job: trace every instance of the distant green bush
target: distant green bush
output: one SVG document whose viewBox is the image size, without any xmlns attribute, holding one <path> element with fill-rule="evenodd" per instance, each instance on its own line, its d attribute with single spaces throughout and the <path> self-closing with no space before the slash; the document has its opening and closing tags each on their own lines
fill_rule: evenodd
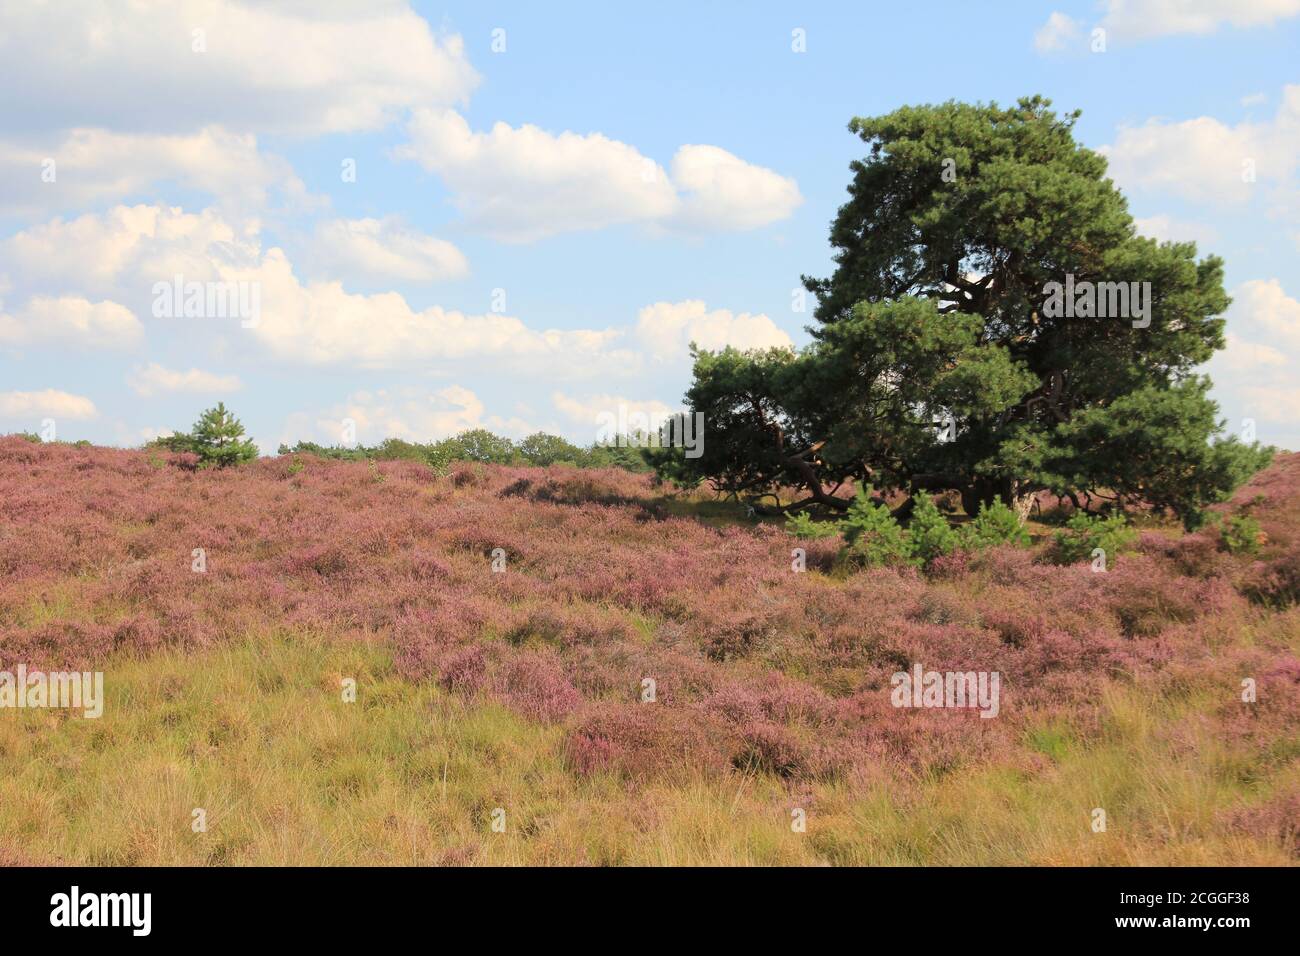
<svg viewBox="0 0 1300 956">
<path fill-rule="evenodd" d="M 535 466 L 568 465 L 584 468 L 615 467 L 642 474 L 651 470 L 640 447 L 594 445 L 587 447 L 578 446 L 561 437 L 539 431 L 516 442 L 483 429 L 474 429 L 436 442 L 418 443 L 390 437 L 374 447 L 361 445 L 353 447 L 323 446 L 314 442 L 300 441 L 293 445 L 280 444 L 278 454 L 307 454 L 338 460 L 410 460 L 421 461 L 440 471 L 457 461 L 514 466 Z"/>
<path fill-rule="evenodd" d="M 215 407 L 204 411 L 189 433 L 175 434 L 155 439 L 146 444 L 145 448 L 198 455 L 200 467 L 226 467 L 254 459 L 258 456 L 256 444 L 246 438 L 243 425 L 221 402 Z"/>
<path fill-rule="evenodd" d="M 1055 532 L 1051 554 L 1053 560 L 1059 564 L 1069 564 L 1091 559 L 1097 549 L 1103 550 L 1108 567 L 1120 553 L 1130 548 L 1137 535 L 1136 530 L 1128 526 L 1123 515 L 1115 514 L 1105 518 L 1076 511 L 1067 521 L 1064 527 Z"/>
<path fill-rule="evenodd" d="M 809 539 L 819 539 L 835 537 L 841 533 L 837 522 L 813 520 L 807 512 L 800 511 L 786 517 L 786 532 L 795 537 Z"/>
<path fill-rule="evenodd" d="M 861 487 L 840 526 L 847 542 L 839 557 L 839 563 L 850 567 L 895 566 L 914 565 L 918 563 L 913 556 L 911 543 L 907 534 L 886 505 L 873 503 Z"/>
<path fill-rule="evenodd" d="M 958 547 L 958 535 L 936 505 L 932 496 L 924 493 L 916 497 L 914 509 L 907 529 L 914 557 L 925 564 L 930 564 L 935 558 L 952 553 Z"/>
<path fill-rule="evenodd" d="M 1257 520 L 1246 514 L 1237 514 L 1227 518 L 1220 527 L 1220 546 L 1232 555 L 1257 555 L 1265 538 L 1263 531 Z"/>
<path fill-rule="evenodd" d="M 1005 544 L 1024 546 L 1030 543 L 1029 535 L 1016 513 L 997 497 L 993 502 L 981 505 L 977 516 L 963 527 L 960 536 L 960 547 L 969 550 L 980 550 Z"/>
</svg>

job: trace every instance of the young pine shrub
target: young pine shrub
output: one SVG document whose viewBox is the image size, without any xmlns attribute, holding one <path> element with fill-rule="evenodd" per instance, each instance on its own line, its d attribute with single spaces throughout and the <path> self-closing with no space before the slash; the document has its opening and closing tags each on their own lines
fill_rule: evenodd
<svg viewBox="0 0 1300 956">
<path fill-rule="evenodd" d="M 913 565 L 917 564 L 907 532 L 903 530 L 886 505 L 872 503 L 864 489 L 859 489 L 856 499 L 849 507 L 841 527 L 847 543 L 840 553 L 840 565 L 851 568 Z"/>
<path fill-rule="evenodd" d="M 216 407 L 206 410 L 194 426 L 189 436 L 185 436 L 189 447 L 176 447 L 176 451 L 191 451 L 199 456 L 201 467 L 227 467 L 256 459 L 258 454 L 257 447 L 251 440 L 246 438 L 243 424 L 220 402 Z"/>
<path fill-rule="evenodd" d="M 922 494 L 917 498 L 908 529 L 913 555 L 927 567 L 931 567 L 936 559 L 950 554 L 957 549 L 958 537 L 930 494 Z"/>
<path fill-rule="evenodd" d="M 981 505 L 977 516 L 963 528 L 960 537 L 960 546 L 969 550 L 982 550 L 1005 544 L 1024 546 L 1029 543 L 1029 534 L 1014 511 L 998 497 L 993 502 Z"/>
<path fill-rule="evenodd" d="M 1222 549 L 1233 555 L 1257 555 L 1266 537 L 1257 520 L 1247 514 L 1237 514 L 1227 518 L 1220 527 L 1219 542 Z"/>
<path fill-rule="evenodd" d="M 813 520 L 807 512 L 797 512 L 787 516 L 785 527 L 787 533 L 796 538 L 815 540 L 837 537 L 840 533 L 839 526 L 834 522 Z"/>
<path fill-rule="evenodd" d="M 1128 527 L 1124 517 L 1118 514 L 1103 518 L 1079 512 L 1071 516 L 1064 528 L 1057 531 L 1053 540 L 1052 557 L 1055 563 L 1064 565 L 1090 560 L 1097 549 L 1101 549 L 1110 563 L 1121 551 L 1130 550 L 1137 537 L 1136 530 Z"/>
</svg>

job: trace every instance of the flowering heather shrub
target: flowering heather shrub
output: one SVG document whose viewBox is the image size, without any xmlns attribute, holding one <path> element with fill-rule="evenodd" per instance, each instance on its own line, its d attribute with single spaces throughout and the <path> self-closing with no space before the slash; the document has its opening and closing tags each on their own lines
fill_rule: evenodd
<svg viewBox="0 0 1300 956">
<path fill-rule="evenodd" d="M 926 570 L 931 577 L 939 579 L 952 578 L 958 578 L 967 573 L 970 568 L 971 552 L 959 549 L 946 554 L 941 554 L 931 559 Z"/>
<path fill-rule="evenodd" d="M 1228 511 L 1247 509 L 1260 524 L 1271 546 L 1279 553 L 1300 539 L 1300 452 L 1276 456 L 1271 466 L 1259 472 L 1247 483 L 1238 489 L 1226 506 L 1221 506 L 1221 510 Z"/>
<path fill-rule="evenodd" d="M 738 750 L 732 757 L 732 766 L 743 773 L 768 773 L 783 777 L 807 776 L 815 759 L 812 746 L 784 726 L 769 722 L 759 722 L 750 725 L 744 730 Z"/>
<path fill-rule="evenodd" d="M 41 444 L 0 438 L 0 667 L 90 664 L 115 653 L 200 648 L 263 631 L 306 631 L 387 645 L 399 677 L 436 684 L 444 693 L 498 700 L 526 720 L 559 724 L 570 767 L 647 782 L 683 772 L 760 773 L 795 782 L 835 775 L 942 773 L 976 759 L 1022 760 L 1023 722 L 1059 716 L 1084 726 L 1109 680 L 1161 682 L 1182 675 L 1231 692 L 1247 663 L 1261 679 L 1260 706 L 1246 714 L 1230 706 L 1212 715 L 1216 729 L 1252 740 L 1280 737 L 1286 720 L 1300 720 L 1280 701 L 1293 651 L 1261 636 L 1261 609 L 1232 588 L 1270 606 L 1295 602 L 1300 455 L 1279 459 L 1278 476 L 1257 475 L 1250 512 L 1269 536 L 1256 564 L 1219 552 L 1209 531 L 1175 540 L 1153 533 L 1143 536 L 1137 553 L 1106 573 L 1046 563 L 1030 548 L 1004 546 L 934 555 L 924 576 L 912 567 L 845 566 L 828 575 L 838 541 L 805 541 L 807 573 L 791 570 L 792 539 L 777 525 L 739 521 L 720 527 L 689 517 L 690 499 L 666 505 L 648 477 L 627 472 L 456 464 L 442 475 L 419 461 L 354 462 L 313 457 L 262 459 L 236 469 L 193 471 L 145 452 Z M 890 677 L 918 663 L 935 670 L 997 670 L 1003 677 L 1000 717 L 894 708 L 889 701 Z M 1248 629 L 1254 635 L 1250 661 L 1226 653 Z M 655 703 L 639 702 L 645 678 L 655 680 Z M 207 570 L 192 571 L 194 549 L 204 549 Z M 505 571 L 491 570 L 496 547 L 506 554 Z"/>
<path fill-rule="evenodd" d="M 691 772 L 726 773 L 738 741 L 721 723 L 698 710 L 664 707 L 651 704 L 606 704 L 590 708 L 582 714 L 566 737 L 565 750 L 569 765 L 578 773 L 610 772 L 634 780 L 660 780 Z"/>
<path fill-rule="evenodd" d="M 1243 592 L 1252 600 L 1260 604 L 1277 608 L 1284 608 L 1300 603 L 1300 547 L 1293 547 L 1288 551 L 1268 562 L 1255 562 L 1243 583 Z"/>
<path fill-rule="evenodd" d="M 493 680 L 492 688 L 507 706 L 528 718 L 547 723 L 558 721 L 576 709 L 581 701 L 581 697 L 565 675 L 563 667 L 551 654 L 539 652 L 524 652 L 508 658 Z"/>
<path fill-rule="evenodd" d="M 1144 533 L 1139 540 L 1139 550 L 1148 554 L 1168 556 L 1180 574 L 1202 578 L 1227 575 L 1233 571 L 1234 562 L 1219 546 L 1211 534 L 1204 530 L 1173 541 L 1151 533 Z"/>
<path fill-rule="evenodd" d="M 1270 841 L 1277 841 L 1287 848 L 1295 859 L 1300 860 L 1300 790 L 1284 791 L 1256 806 L 1242 809 L 1230 814 L 1226 822 L 1230 830 L 1254 837 L 1260 837 Z"/>
<path fill-rule="evenodd" d="M 473 694 L 482 687 L 485 679 L 487 666 L 486 655 L 482 646 L 470 645 L 458 649 L 446 655 L 440 664 L 438 680 L 446 689 L 464 694 Z"/>
</svg>

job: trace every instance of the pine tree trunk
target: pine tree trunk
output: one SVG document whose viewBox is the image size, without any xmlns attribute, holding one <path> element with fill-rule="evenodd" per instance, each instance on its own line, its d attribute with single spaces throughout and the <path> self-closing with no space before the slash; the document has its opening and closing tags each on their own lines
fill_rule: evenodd
<svg viewBox="0 0 1300 956">
<path fill-rule="evenodd" d="M 1020 485 L 1009 479 L 978 479 L 961 491 L 963 507 L 969 516 L 975 517 L 981 507 L 999 499 L 1005 504 L 1014 510 L 1022 525 L 1026 521 L 1035 499 L 1035 492 L 1020 493 Z"/>
</svg>

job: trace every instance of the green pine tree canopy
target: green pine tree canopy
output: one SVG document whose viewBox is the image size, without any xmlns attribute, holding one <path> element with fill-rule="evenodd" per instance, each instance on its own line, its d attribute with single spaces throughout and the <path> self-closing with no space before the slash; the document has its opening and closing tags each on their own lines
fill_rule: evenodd
<svg viewBox="0 0 1300 956">
<path fill-rule="evenodd" d="M 244 427 L 224 405 L 220 403 L 215 407 L 204 411 L 188 437 L 187 449 L 199 455 L 201 463 L 208 466 L 225 467 L 256 458 L 258 453 L 255 444 L 244 437 Z"/>
<path fill-rule="evenodd" d="M 1207 379 L 1194 370 L 1224 346 L 1223 262 L 1213 255 L 1198 259 L 1195 243 L 1158 242 L 1137 235 L 1125 199 L 1106 174 L 1106 160 L 1073 139 L 1077 112 L 1059 117 L 1040 96 L 1008 108 L 958 103 L 903 108 L 882 117 L 853 119 L 848 128 L 868 145 L 829 233 L 836 266 L 830 278 L 803 278 L 818 301 L 812 344 L 800 350 L 692 352 L 695 370 L 687 405 L 705 416 L 704 455 L 693 460 L 667 451 L 657 457 L 661 474 L 686 482 L 710 481 L 717 489 L 756 501 L 791 486 L 805 494 L 778 507 L 844 511 L 850 506 L 849 481 L 881 491 L 957 489 L 969 513 L 998 498 L 1014 504 L 1045 488 L 1064 496 L 1095 495 L 1174 512 L 1190 525 L 1269 459 L 1270 450 L 1224 438 Z"/>
</svg>

